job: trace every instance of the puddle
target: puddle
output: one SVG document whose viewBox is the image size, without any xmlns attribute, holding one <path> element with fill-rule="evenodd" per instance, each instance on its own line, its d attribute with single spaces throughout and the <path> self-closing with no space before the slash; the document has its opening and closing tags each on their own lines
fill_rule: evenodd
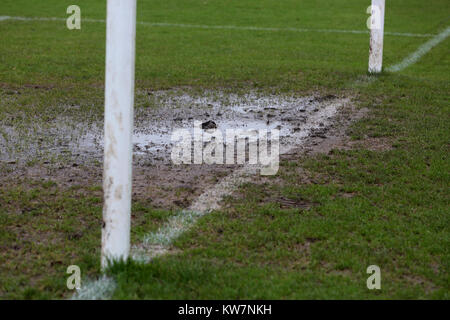
<svg viewBox="0 0 450 320">
<path fill-rule="evenodd" d="M 243 95 L 229 94 L 219 91 L 205 91 L 202 96 L 187 93 L 181 90 L 155 91 L 148 96 L 149 101 L 155 108 L 138 107 L 135 111 L 135 126 L 133 141 L 135 158 L 156 161 L 170 162 L 170 154 L 173 144 L 171 140 L 172 134 L 176 129 L 187 129 L 192 135 L 195 121 L 214 121 L 224 137 L 227 129 L 257 130 L 267 130 L 278 129 L 280 133 L 280 143 L 289 143 L 290 138 L 307 135 L 311 125 L 307 120 L 316 114 L 325 111 L 324 102 L 331 101 L 337 97 L 300 97 L 277 95 L 268 96 L 253 92 Z M 54 157 L 86 161 L 94 159 L 100 161 L 103 156 L 103 123 L 73 123 L 72 119 L 62 117 L 49 123 L 32 122 L 28 127 L 16 128 L 0 123 L 0 160 L 4 162 L 18 162 Z"/>
</svg>

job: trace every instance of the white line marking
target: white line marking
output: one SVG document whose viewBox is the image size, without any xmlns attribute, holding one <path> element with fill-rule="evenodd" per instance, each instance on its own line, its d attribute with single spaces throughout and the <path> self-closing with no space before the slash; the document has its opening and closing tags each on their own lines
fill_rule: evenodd
<svg viewBox="0 0 450 320">
<path fill-rule="evenodd" d="M 298 28 L 292 28 L 288 27 L 284 28 L 270 27 L 242 26 L 226 25 L 209 25 L 189 24 L 177 23 L 155 22 L 148 22 L 138 21 L 137 24 L 145 26 L 156 27 L 175 27 L 182 28 L 205 29 L 234 30 L 260 31 L 281 32 L 293 32 L 306 33 L 310 32 L 325 33 L 361 34 L 369 34 L 369 30 L 353 30 L 331 29 L 320 29 Z M 8 20 L 25 21 L 66 21 L 66 18 L 50 17 L 22 17 L 0 16 L 0 21 Z M 384 35 L 407 37 L 434 37 L 436 34 L 422 34 L 412 33 L 390 32 L 385 32 Z M 105 23 L 105 20 L 99 19 L 82 18 L 82 22 Z"/>
<path fill-rule="evenodd" d="M 415 63 L 423 56 L 427 53 L 434 47 L 447 38 L 450 34 L 450 27 L 447 27 L 446 29 L 422 45 L 414 52 L 407 57 L 401 62 L 397 64 L 391 66 L 386 69 L 386 71 L 393 72 L 397 72 L 402 70 Z"/>
<path fill-rule="evenodd" d="M 161 227 L 157 232 L 148 234 L 144 238 L 143 243 L 138 246 L 132 246 L 131 255 L 134 260 L 147 263 L 155 257 L 166 254 L 171 243 L 183 233 L 191 228 L 197 221 L 202 216 L 212 211 L 220 208 L 219 202 L 225 196 L 230 194 L 240 185 L 251 180 L 250 173 L 252 169 L 247 166 L 234 171 L 223 179 L 212 188 L 206 191 L 186 210 L 182 211 L 176 215 L 171 217 L 168 222 Z M 257 174 L 256 169 L 252 174 Z"/>
<path fill-rule="evenodd" d="M 87 284 L 81 286 L 81 289 L 77 290 L 75 294 L 70 298 L 73 300 L 106 300 L 110 298 L 114 292 L 116 288 L 116 284 L 115 280 L 111 278 L 104 275 L 97 280 L 93 281 L 86 281 Z"/>
</svg>

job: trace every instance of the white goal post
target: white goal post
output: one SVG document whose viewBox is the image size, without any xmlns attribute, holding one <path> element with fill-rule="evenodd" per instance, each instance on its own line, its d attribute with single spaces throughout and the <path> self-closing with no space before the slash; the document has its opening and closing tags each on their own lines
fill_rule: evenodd
<svg viewBox="0 0 450 320">
<path fill-rule="evenodd" d="M 102 268 L 106 267 L 109 261 L 125 260 L 129 257 L 130 243 L 131 189 L 132 185 L 132 143 L 134 91 L 135 55 L 136 16 L 136 0 L 107 0 L 106 62 L 104 126 L 104 161 L 103 182 L 104 198 L 102 236 L 102 253 L 101 258 Z"/>
<path fill-rule="evenodd" d="M 385 4 L 385 0 L 372 0 L 371 10 L 370 25 L 370 39 L 369 60 L 369 64 L 368 71 L 371 73 L 380 73 L 382 70 L 383 52 L 384 30 Z"/>
</svg>

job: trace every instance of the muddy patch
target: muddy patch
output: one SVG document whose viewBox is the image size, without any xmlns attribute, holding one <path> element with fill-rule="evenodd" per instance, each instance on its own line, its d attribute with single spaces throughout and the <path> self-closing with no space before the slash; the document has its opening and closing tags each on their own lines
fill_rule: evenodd
<svg viewBox="0 0 450 320">
<path fill-rule="evenodd" d="M 320 111 L 323 103 L 338 98 L 330 95 L 321 97 L 269 96 L 253 92 L 246 95 L 228 94 L 218 91 L 207 91 L 200 94 L 189 94 L 183 91 L 173 90 L 152 92 L 147 98 L 149 103 L 135 110 L 135 127 L 133 137 L 135 160 L 170 163 L 170 151 L 174 143 L 171 140 L 173 132 L 178 129 L 193 130 L 195 122 L 214 124 L 217 129 L 223 132 L 228 129 L 257 130 L 278 128 L 281 137 L 287 137 L 302 130 L 307 120 L 311 115 Z M 0 124 L 0 161 L 10 163 L 56 158 L 77 160 L 83 162 L 95 159 L 101 162 L 103 154 L 103 120 L 85 122 L 75 121 L 68 117 L 56 117 L 48 123 L 39 121 L 38 116 L 20 125 L 12 125 L 4 122 Z"/>
<path fill-rule="evenodd" d="M 135 109 L 135 127 L 133 137 L 133 198 L 145 200 L 158 208 L 188 208 L 202 193 L 242 166 L 237 164 L 223 165 L 174 165 L 171 160 L 171 152 L 175 142 L 171 140 L 174 130 L 185 129 L 191 133 L 196 123 L 216 129 L 224 132 L 228 129 L 255 130 L 267 130 L 278 129 L 280 133 L 280 150 L 283 154 L 304 139 L 328 139 L 328 131 L 337 111 L 336 106 L 346 104 L 348 99 L 331 95 L 322 96 L 268 95 L 256 92 L 244 94 L 230 94 L 220 91 L 191 92 L 180 89 L 145 93 L 147 102 Z M 0 163 L 3 174 L 0 183 L 4 184 L 19 180 L 52 180 L 65 189 L 75 185 L 102 185 L 103 140 L 103 124 L 101 120 L 75 121 L 69 117 L 57 116 L 50 122 L 42 122 L 36 116 L 20 125 L 0 122 Z M 212 204 L 205 200 L 199 208 Z"/>
<path fill-rule="evenodd" d="M 375 138 L 373 137 L 367 137 L 360 141 L 348 141 L 348 146 L 352 148 L 361 148 L 376 152 L 382 152 L 389 151 L 393 149 L 393 144 L 392 139 L 380 137 Z"/>
<path fill-rule="evenodd" d="M 310 127 L 309 134 L 302 139 L 292 143 L 290 149 L 286 149 L 280 156 L 280 162 L 288 163 L 291 161 L 297 161 L 305 156 L 313 156 L 319 154 L 327 154 L 336 149 L 347 150 L 366 144 L 361 141 L 353 142 L 346 133 L 350 125 L 354 122 L 362 118 L 370 111 L 366 108 L 356 109 L 351 105 L 348 104 L 332 117 L 331 121 L 326 121 L 324 125 Z M 282 186 L 287 184 L 291 185 L 318 184 L 317 177 L 314 177 L 300 166 L 293 167 L 289 166 L 280 168 L 280 175 L 268 177 L 260 176 L 255 176 L 251 182 L 258 186 L 258 190 L 262 197 L 259 201 L 261 205 L 268 204 L 275 204 L 282 209 L 288 209 L 307 210 L 318 204 L 295 198 L 286 198 L 280 194 L 280 188 L 266 192 L 267 187 L 275 185 Z M 246 196 L 239 189 L 232 194 L 233 198 L 240 199 Z M 343 193 L 338 196 L 345 198 L 352 198 L 354 194 Z"/>
</svg>

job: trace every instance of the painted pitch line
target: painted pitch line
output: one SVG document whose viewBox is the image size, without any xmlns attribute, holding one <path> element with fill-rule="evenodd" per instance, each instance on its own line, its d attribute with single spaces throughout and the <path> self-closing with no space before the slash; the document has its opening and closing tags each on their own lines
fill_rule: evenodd
<svg viewBox="0 0 450 320">
<path fill-rule="evenodd" d="M 203 29 L 233 30 L 252 31 L 286 32 L 311 33 L 315 32 L 318 33 L 330 33 L 353 34 L 369 34 L 369 30 L 354 30 L 332 29 L 293 28 L 287 27 L 284 28 L 272 27 L 243 26 L 227 25 L 212 25 L 190 24 L 176 23 L 154 22 L 150 22 L 138 21 L 137 24 L 152 27 L 171 27 L 180 28 Z M 52 17 L 29 17 L 7 16 L 0 16 L 0 21 L 10 20 L 19 21 L 66 21 L 66 18 Z M 402 33 L 403 32 L 384 32 L 385 35 L 405 37 L 433 37 L 436 35 L 434 34 Z M 106 23 L 106 21 L 101 19 L 95 19 L 83 18 L 82 22 Z"/>
<path fill-rule="evenodd" d="M 423 56 L 430 51 L 430 50 L 443 41 L 450 35 L 450 27 L 447 28 L 428 41 L 422 45 L 414 52 L 407 57 L 401 62 L 397 64 L 390 66 L 385 70 L 391 72 L 396 72 L 401 71 L 411 65 L 415 63 Z"/>
<path fill-rule="evenodd" d="M 240 185 L 251 180 L 250 174 L 257 174 L 256 169 L 247 166 L 234 171 L 229 175 L 224 178 L 212 188 L 206 191 L 186 210 L 181 211 L 176 215 L 170 218 L 168 222 L 160 228 L 157 232 L 148 234 L 143 238 L 143 243 L 138 246 L 134 246 L 131 251 L 131 255 L 134 260 L 147 263 L 152 259 L 167 253 L 171 244 L 182 234 L 196 224 L 197 220 L 206 214 L 212 211 L 221 208 L 219 204 L 222 198 L 230 194 Z"/>
<path fill-rule="evenodd" d="M 75 294 L 72 296 L 71 300 L 106 300 L 110 298 L 114 292 L 116 288 L 116 283 L 114 279 L 105 275 L 97 280 L 93 281 L 87 281 L 86 280 L 87 284 L 83 284 L 81 288 L 77 290 Z"/>
<path fill-rule="evenodd" d="M 414 52 L 409 55 L 400 62 L 396 64 L 387 67 L 383 70 L 394 73 L 401 71 L 413 64 L 417 62 L 427 53 L 437 45 L 446 39 L 450 34 L 450 27 L 447 28 L 422 45 Z M 376 81 L 377 81 L 378 77 L 371 75 L 362 75 L 354 82 L 351 86 L 368 85 Z"/>
</svg>

